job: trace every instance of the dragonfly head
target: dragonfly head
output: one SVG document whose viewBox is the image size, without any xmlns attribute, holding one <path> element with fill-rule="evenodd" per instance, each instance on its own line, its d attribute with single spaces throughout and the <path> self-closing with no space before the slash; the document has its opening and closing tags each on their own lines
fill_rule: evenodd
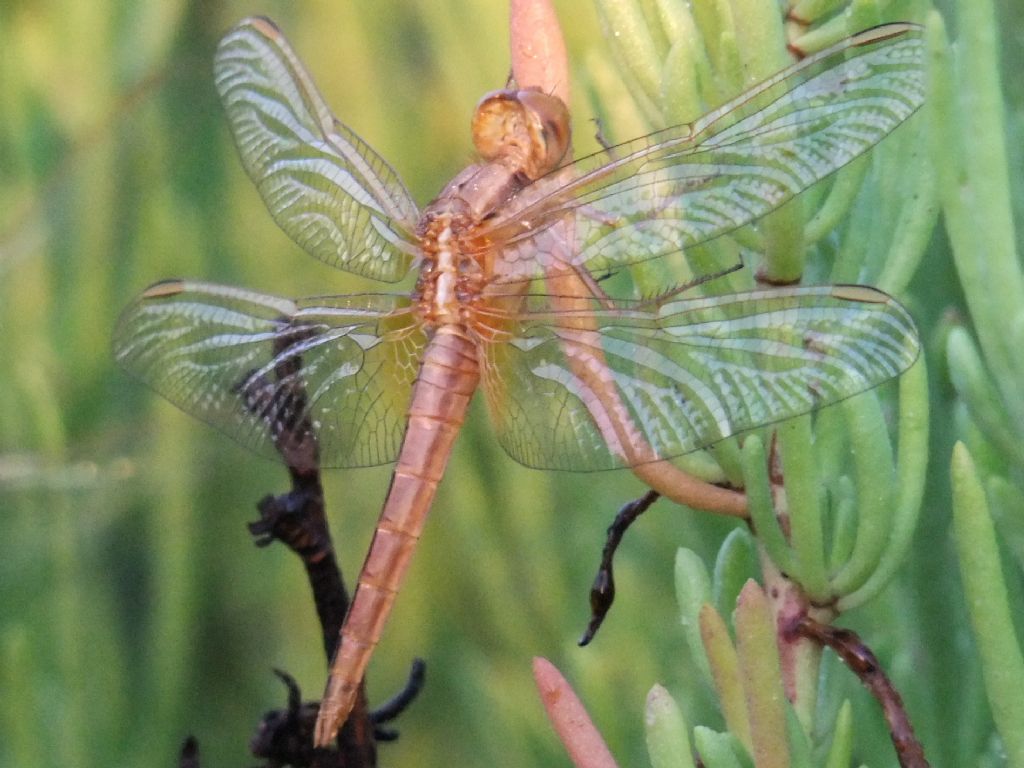
<svg viewBox="0 0 1024 768">
<path fill-rule="evenodd" d="M 567 107 L 558 97 L 531 88 L 522 90 L 502 90 L 489 93 L 478 104 L 472 123 L 474 144 L 483 159 L 490 162 L 498 162 L 524 174 L 531 181 L 554 169 L 567 152 L 570 141 L 570 122 Z"/>
</svg>

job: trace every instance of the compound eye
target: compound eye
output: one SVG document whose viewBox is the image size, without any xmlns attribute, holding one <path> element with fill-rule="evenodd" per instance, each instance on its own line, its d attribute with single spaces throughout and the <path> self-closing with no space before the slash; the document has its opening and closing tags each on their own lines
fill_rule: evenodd
<svg viewBox="0 0 1024 768">
<path fill-rule="evenodd" d="M 557 97 L 538 90 L 529 89 L 517 93 L 535 134 L 535 152 L 531 153 L 535 175 L 529 176 L 534 179 L 554 169 L 566 154 L 570 143 L 570 120 L 568 110 L 562 101 Z"/>
</svg>

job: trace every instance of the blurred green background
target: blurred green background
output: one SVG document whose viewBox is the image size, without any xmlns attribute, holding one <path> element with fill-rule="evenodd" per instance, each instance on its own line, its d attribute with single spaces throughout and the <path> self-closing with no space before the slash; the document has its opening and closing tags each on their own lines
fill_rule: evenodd
<svg viewBox="0 0 1024 768">
<path fill-rule="evenodd" d="M 171 765 L 185 735 L 198 737 L 206 766 L 245 764 L 248 739 L 261 714 L 285 701 L 272 666 L 293 673 L 308 698 L 318 697 L 325 676 L 319 636 L 300 563 L 282 548 L 254 549 L 244 528 L 259 497 L 287 489 L 287 474 L 178 411 L 113 367 L 108 340 L 120 309 L 142 288 L 162 277 L 189 276 L 293 296 L 351 291 L 367 286 L 304 255 L 274 225 L 238 162 L 213 87 L 210 64 L 218 36 L 246 14 L 265 13 L 281 26 L 339 116 L 391 162 L 423 203 L 472 157 L 467 122 L 480 94 L 503 85 L 508 74 L 506 8 L 488 0 L 345 2 L 101 2 L 2 0 L 0 12 L 0 764 L 15 766 Z M 382 764 L 505 766 L 567 764 L 531 687 L 530 657 L 548 656 L 572 679 L 622 765 L 645 765 L 641 703 L 654 681 L 691 700 L 690 721 L 720 726 L 708 692 L 686 689 L 693 668 L 683 649 L 672 586 L 672 555 L 681 544 L 712 558 L 732 524 L 661 504 L 631 532 L 617 565 L 620 600 L 592 648 L 574 646 L 588 616 L 587 596 L 606 526 L 618 507 L 644 490 L 629 473 L 561 474 L 524 470 L 500 452 L 479 401 L 459 443 L 395 614 L 369 671 L 370 698 L 379 703 L 401 687 L 413 656 L 428 660 L 427 689 L 399 722 L 401 740 L 382 747 Z M 960 757 L 983 749 L 990 727 L 960 600 L 948 527 L 949 425 L 935 424 L 936 472 L 920 527 L 920 547 L 886 597 L 848 617 L 890 668 L 936 766 L 961 766 Z M 591 2 L 557 2 L 574 66 L 577 151 L 592 149 L 593 92 L 607 113 L 623 100 Z M 328 510 L 346 579 L 354 579 L 387 486 L 389 467 L 326 473 Z M 918 280 L 916 312 L 933 319 L 959 299 L 942 234 L 938 234 Z M 868 763 L 891 765 L 891 748 L 873 703 L 837 664 L 834 671 L 855 701 Z M 1024 12 L 1011 0 L 1004 0 L 1006 71 L 1020 73 Z M 1007 79 L 1016 138 L 1024 131 L 1020 77 Z M 623 112 L 611 129 L 618 140 L 643 131 L 642 123 Z M 940 415 L 951 393 L 938 383 L 932 410 Z M 1020 140 L 1011 147 L 1020 170 Z"/>
</svg>

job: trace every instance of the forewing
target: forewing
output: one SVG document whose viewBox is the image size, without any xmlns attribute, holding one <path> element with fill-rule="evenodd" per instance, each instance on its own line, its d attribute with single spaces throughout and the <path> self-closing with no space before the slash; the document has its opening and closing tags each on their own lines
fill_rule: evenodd
<svg viewBox="0 0 1024 768">
<path fill-rule="evenodd" d="M 242 161 L 278 225 L 307 252 L 331 265 L 370 278 L 392 282 L 405 276 L 416 253 L 414 230 L 419 214 L 414 202 L 394 170 L 360 138 L 335 119 L 282 34 L 268 19 L 257 17 L 244 20 L 221 40 L 214 63 L 215 78 Z"/>
<path fill-rule="evenodd" d="M 171 281 L 154 285 L 123 313 L 115 333 L 114 352 L 119 363 L 181 409 L 213 425 L 256 453 L 307 468 L 319 466 L 369 466 L 395 460 L 404 429 L 405 415 L 425 338 L 408 309 L 408 300 L 377 294 L 330 297 L 293 301 L 225 286 L 193 282 Z"/>
<path fill-rule="evenodd" d="M 674 127 L 577 161 L 530 185 L 508 207 L 507 212 L 481 231 L 487 242 L 507 243 L 497 270 L 505 280 L 539 276 L 581 265 L 597 272 L 679 251 L 755 221 L 871 148 L 923 104 L 925 84 L 922 30 L 909 24 L 891 24 L 863 32 L 794 65 L 692 124 Z M 550 241 L 550 225 L 571 215 L 575 245 L 566 252 Z"/>
<path fill-rule="evenodd" d="M 517 321 L 494 322 L 504 343 L 481 344 L 482 379 L 501 444 L 517 460 L 531 467 L 573 470 L 603 470 L 672 457 L 705 447 L 736 433 L 789 418 L 862 392 L 900 374 L 917 358 L 918 342 L 912 319 L 894 299 L 879 291 L 861 286 L 793 287 L 702 299 L 672 301 L 650 312 L 641 307 L 537 313 Z"/>
</svg>

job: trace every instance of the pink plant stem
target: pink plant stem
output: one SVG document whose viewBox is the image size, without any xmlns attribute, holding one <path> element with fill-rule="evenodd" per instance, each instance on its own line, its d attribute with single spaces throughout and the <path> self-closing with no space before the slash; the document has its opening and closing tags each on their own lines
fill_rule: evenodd
<svg viewBox="0 0 1024 768">
<path fill-rule="evenodd" d="M 569 684 L 555 666 L 545 659 L 536 656 L 533 661 L 534 678 L 549 719 L 576 768 L 617 768 L 616 762 L 585 708 Z"/>
</svg>

